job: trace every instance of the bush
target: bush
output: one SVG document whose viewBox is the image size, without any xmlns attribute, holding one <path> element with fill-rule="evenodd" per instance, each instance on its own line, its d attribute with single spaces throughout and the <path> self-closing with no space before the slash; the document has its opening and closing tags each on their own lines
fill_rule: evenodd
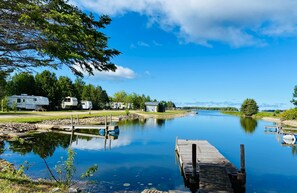
<svg viewBox="0 0 297 193">
<path fill-rule="evenodd" d="M 258 113 L 258 108 L 259 108 L 255 100 L 253 99 L 247 99 L 242 103 L 241 108 L 240 110 L 243 115 L 248 117 L 252 117 L 251 116 Z"/>
<path fill-rule="evenodd" d="M 297 108 L 295 108 L 287 110 L 280 114 L 280 117 L 284 120 L 296 120 L 297 118 Z"/>
</svg>

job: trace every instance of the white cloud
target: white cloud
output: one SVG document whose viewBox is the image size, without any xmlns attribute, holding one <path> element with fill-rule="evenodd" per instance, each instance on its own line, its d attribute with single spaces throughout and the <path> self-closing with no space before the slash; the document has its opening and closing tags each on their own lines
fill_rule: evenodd
<svg viewBox="0 0 297 193">
<path fill-rule="evenodd" d="M 207 46 L 211 46 L 213 42 L 223 42 L 235 47 L 254 45 L 265 45 L 265 38 L 284 36 L 296 36 L 297 28 L 297 0 L 206 0 L 136 0 L 94 0 L 90 1 L 72 0 L 70 1 L 80 7 L 100 14 L 117 15 L 122 15 L 128 12 L 136 12 L 147 15 L 149 19 L 148 26 L 157 23 L 163 30 L 170 31 L 176 34 L 183 43 L 192 42 Z"/>
<path fill-rule="evenodd" d="M 137 44 L 138 46 L 143 47 L 150 47 L 150 45 L 149 44 L 142 41 L 138 41 Z"/>
<path fill-rule="evenodd" d="M 94 76 L 89 77 L 93 79 L 106 80 L 117 80 L 130 79 L 134 79 L 136 76 L 135 72 L 132 69 L 123 67 L 121 66 L 116 66 L 117 68 L 115 72 L 111 71 L 94 71 Z"/>
<path fill-rule="evenodd" d="M 92 138 L 91 140 L 79 139 L 78 142 L 73 142 L 71 145 L 71 147 L 75 149 L 88 150 L 101 150 L 105 148 L 105 143 L 104 139 Z M 129 145 L 131 142 L 131 140 L 129 136 L 119 136 L 119 139 L 111 141 L 111 148 L 115 148 Z M 109 148 L 109 139 L 107 142 L 106 148 Z"/>
</svg>

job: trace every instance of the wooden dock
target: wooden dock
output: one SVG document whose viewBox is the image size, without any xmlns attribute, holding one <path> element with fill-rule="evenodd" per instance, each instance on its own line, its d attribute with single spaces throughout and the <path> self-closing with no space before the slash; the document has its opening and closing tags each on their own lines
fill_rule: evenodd
<svg viewBox="0 0 297 193">
<path fill-rule="evenodd" d="M 192 192 L 196 192 L 199 188 L 199 192 L 245 192 L 245 178 L 244 155 L 244 148 L 241 149 L 242 153 L 243 153 L 241 167 L 242 167 L 241 172 L 228 160 L 213 146 L 209 142 L 205 140 L 185 140 L 177 139 L 175 148 L 179 162 L 181 170 L 183 176 L 185 181 L 185 185 L 190 188 Z"/>
</svg>

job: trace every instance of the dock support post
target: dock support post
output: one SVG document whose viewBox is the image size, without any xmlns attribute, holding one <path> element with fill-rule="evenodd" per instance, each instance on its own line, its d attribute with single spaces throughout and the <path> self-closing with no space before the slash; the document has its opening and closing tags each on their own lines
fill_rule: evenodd
<svg viewBox="0 0 297 193">
<path fill-rule="evenodd" d="M 74 129 L 73 124 L 73 115 L 71 115 L 71 129 L 73 130 Z"/>
<path fill-rule="evenodd" d="M 196 177 L 196 173 L 197 175 L 196 170 L 197 172 L 196 166 L 197 168 L 196 163 L 196 144 L 192 144 L 192 165 L 193 169 L 192 172 L 192 176 L 195 181 Z"/>
<path fill-rule="evenodd" d="M 241 167 L 241 172 L 244 173 L 245 173 L 245 155 L 244 146 L 242 143 L 240 146 L 240 153 Z"/>
<path fill-rule="evenodd" d="M 240 159 L 241 165 L 240 172 L 238 172 L 238 174 L 237 178 L 240 184 L 241 188 L 245 189 L 246 179 L 245 161 L 245 151 L 244 146 L 242 143 L 240 146 Z"/>
</svg>

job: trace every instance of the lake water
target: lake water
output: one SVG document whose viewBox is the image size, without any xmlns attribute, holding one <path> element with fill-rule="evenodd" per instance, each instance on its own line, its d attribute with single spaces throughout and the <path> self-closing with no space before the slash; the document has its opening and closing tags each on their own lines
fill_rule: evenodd
<svg viewBox="0 0 297 193">
<path fill-rule="evenodd" d="M 106 140 L 100 138 L 74 137 L 70 144 L 70 136 L 63 134 L 43 134 L 31 139 L 24 143 L 16 142 L 6 142 L 2 144 L 0 157 L 18 165 L 28 161 L 31 166 L 26 173 L 34 178 L 42 177 L 50 178 L 42 158 L 46 158 L 50 167 L 54 167 L 62 157 L 67 159 L 67 149 L 69 145 L 73 148 L 76 154 L 75 161 L 77 168 L 77 177 L 92 165 L 97 164 L 99 169 L 90 179 L 95 182 L 91 189 L 95 192 L 118 192 L 131 191 L 140 192 L 146 188 L 156 188 L 160 190 L 188 190 L 184 185 L 175 156 L 175 141 L 177 136 L 181 139 L 199 139 L 207 140 L 238 168 L 240 164 L 239 151 L 240 144 L 245 144 L 247 180 L 246 192 L 296 192 L 297 172 L 297 146 L 282 146 L 282 136 L 277 134 L 268 134 L 264 132 L 264 126 L 273 124 L 261 120 L 257 121 L 221 114 L 216 111 L 199 111 L 199 115 L 191 115 L 184 117 L 167 120 L 150 119 L 124 122 L 120 124 L 120 134 L 116 140 Z"/>
</svg>

